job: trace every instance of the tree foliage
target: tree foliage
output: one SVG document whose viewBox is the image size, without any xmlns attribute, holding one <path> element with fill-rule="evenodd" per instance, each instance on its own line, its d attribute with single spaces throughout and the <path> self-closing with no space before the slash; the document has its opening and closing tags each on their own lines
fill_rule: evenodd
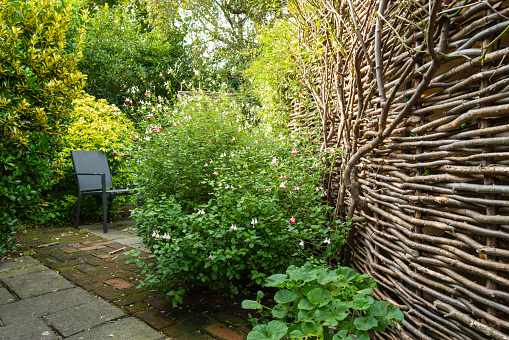
<svg viewBox="0 0 509 340">
<path fill-rule="evenodd" d="M 126 98 L 140 97 L 148 90 L 154 94 L 167 97 L 169 87 L 171 96 L 175 96 L 182 79 L 189 77 L 190 73 L 184 48 L 184 29 L 172 30 L 160 30 L 157 25 L 152 25 L 147 12 L 147 8 L 143 2 L 135 3 L 125 1 L 113 7 L 106 5 L 98 9 L 92 19 L 87 23 L 86 46 L 80 68 L 88 77 L 86 92 L 96 97 L 105 99 L 121 108 L 125 102 Z"/>
</svg>

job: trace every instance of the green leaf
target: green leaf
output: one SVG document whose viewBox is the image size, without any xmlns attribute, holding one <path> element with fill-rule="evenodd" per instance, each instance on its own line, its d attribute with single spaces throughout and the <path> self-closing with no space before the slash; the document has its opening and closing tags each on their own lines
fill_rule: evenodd
<svg viewBox="0 0 509 340">
<path fill-rule="evenodd" d="M 306 322 L 302 323 L 301 328 L 301 329 L 303 333 L 304 333 L 306 337 L 313 336 L 315 336 L 320 337 L 323 333 L 323 327 L 320 325 L 314 322 Z"/>
<path fill-rule="evenodd" d="M 322 306 L 328 303 L 332 298 L 331 292 L 323 288 L 319 287 L 319 288 L 312 289 L 307 295 L 308 298 L 311 303 L 315 305 Z"/>
<path fill-rule="evenodd" d="M 250 300 L 246 300 L 242 301 L 242 308 L 247 309 L 262 309 L 262 305 L 256 301 Z"/>
<path fill-rule="evenodd" d="M 276 318 L 282 319 L 283 318 L 287 315 L 288 309 L 287 307 L 281 306 L 278 305 L 273 308 L 272 313 L 273 317 Z"/>
<path fill-rule="evenodd" d="M 297 319 L 300 321 L 305 321 L 312 320 L 314 316 L 314 312 L 312 311 L 304 310 L 300 310 L 302 311 L 299 311 Z"/>
<path fill-rule="evenodd" d="M 281 290 L 280 290 L 274 295 L 274 299 L 277 303 L 282 304 L 291 302 L 298 298 L 300 295 L 292 291 L 285 289 Z"/>
<path fill-rule="evenodd" d="M 366 316 L 368 317 L 360 317 L 356 319 L 355 318 L 354 324 L 358 330 L 369 330 L 377 326 L 378 324 L 377 320 L 371 316 Z"/>
<path fill-rule="evenodd" d="M 276 320 L 270 322 L 266 325 L 259 325 L 255 326 L 251 332 L 247 336 L 247 340 L 278 340 L 282 338 L 286 335 L 288 328 L 284 322 Z"/>
<path fill-rule="evenodd" d="M 357 340 L 370 340 L 370 338 L 368 334 L 366 332 L 362 331 L 357 331 L 355 334 L 357 338 Z"/>
<path fill-rule="evenodd" d="M 305 264 L 305 265 L 300 268 L 296 268 L 296 269 L 289 272 L 290 278 L 294 280 L 301 280 L 305 282 L 309 282 L 315 280 L 317 277 L 316 272 L 317 274 L 317 267 L 312 265 L 308 263 Z"/>
<path fill-rule="evenodd" d="M 366 298 L 360 297 L 362 298 L 357 298 L 353 300 L 353 308 L 359 310 L 364 310 L 368 309 L 371 305 L 371 304 Z"/>
<path fill-rule="evenodd" d="M 400 323 L 402 322 L 404 318 L 404 314 L 403 313 L 398 307 L 392 306 L 392 308 L 387 315 L 389 317 L 393 318 L 396 322 Z"/>
<path fill-rule="evenodd" d="M 338 276 L 343 276 L 346 281 L 349 282 L 355 281 L 360 274 L 359 274 L 352 269 L 348 267 L 340 267 L 335 270 L 335 271 Z"/>
<path fill-rule="evenodd" d="M 285 274 L 274 274 L 266 279 L 266 286 L 271 287 L 278 287 L 280 288 L 285 286 L 285 282 L 288 276 Z"/>
<path fill-rule="evenodd" d="M 302 310 L 311 310 L 315 308 L 315 305 L 314 305 L 310 302 L 308 298 L 304 298 L 302 299 L 301 299 L 298 305 L 298 308 Z"/>
<path fill-rule="evenodd" d="M 347 330 L 341 330 L 333 336 L 332 340 L 352 340 L 352 338 L 349 334 L 348 336 Z"/>
<path fill-rule="evenodd" d="M 295 330 L 290 333 L 291 340 L 292 339 L 303 339 L 305 337 L 304 333 L 300 330 Z"/>
</svg>

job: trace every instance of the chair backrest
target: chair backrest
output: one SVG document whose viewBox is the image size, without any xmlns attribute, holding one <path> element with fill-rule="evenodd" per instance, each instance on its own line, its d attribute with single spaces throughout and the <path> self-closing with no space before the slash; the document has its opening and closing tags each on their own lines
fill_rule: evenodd
<svg viewBox="0 0 509 340">
<path fill-rule="evenodd" d="M 95 151 L 73 150 L 71 152 L 72 161 L 74 166 L 75 173 L 105 173 L 106 187 L 112 188 L 113 186 L 110 170 L 106 154 L 102 151 Z M 102 190 L 101 176 L 79 175 L 77 177 L 79 191 L 96 190 Z"/>
</svg>

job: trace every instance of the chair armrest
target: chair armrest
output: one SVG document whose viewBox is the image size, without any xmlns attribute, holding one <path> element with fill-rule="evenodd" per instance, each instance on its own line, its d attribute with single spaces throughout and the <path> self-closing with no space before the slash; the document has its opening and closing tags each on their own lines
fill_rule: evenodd
<svg viewBox="0 0 509 340">
<path fill-rule="evenodd" d="M 99 175 L 101 176 L 106 174 L 104 173 L 72 173 L 72 175 Z"/>
</svg>

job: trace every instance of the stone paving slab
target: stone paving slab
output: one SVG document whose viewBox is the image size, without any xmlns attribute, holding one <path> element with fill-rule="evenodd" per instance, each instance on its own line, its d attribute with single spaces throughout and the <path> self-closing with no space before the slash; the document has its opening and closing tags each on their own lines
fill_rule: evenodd
<svg viewBox="0 0 509 340">
<path fill-rule="evenodd" d="M 103 300 L 94 299 L 88 303 L 58 311 L 58 312 L 44 316 L 43 320 L 49 324 L 65 337 L 68 337 L 74 334 L 99 325 L 108 321 L 119 319 L 125 315 L 122 310 L 110 304 Z"/>
<path fill-rule="evenodd" d="M 74 335 L 68 338 L 70 340 L 102 340 L 107 339 L 151 340 L 168 339 L 150 327 L 143 322 L 133 317 L 129 317 L 110 323 L 104 324 L 92 329 Z"/>
<path fill-rule="evenodd" d="M 6 305 L 0 305 L 0 319 L 4 322 L 5 326 L 21 323 L 25 320 L 31 318 L 40 318 L 45 315 L 53 313 L 75 306 L 87 303 L 96 299 L 96 298 L 81 288 L 73 288 L 39 296 L 24 300 L 20 300 Z"/>
<path fill-rule="evenodd" d="M 24 256 L 26 257 L 21 257 L 11 261 L 0 262 L 0 272 L 2 272 L 13 269 L 29 265 L 35 265 L 39 263 L 37 260 L 32 257 L 28 256 Z"/>
<path fill-rule="evenodd" d="M 4 288 L 0 288 L 0 305 L 11 303 L 17 300 L 16 297 L 9 292 L 8 289 Z"/>
<path fill-rule="evenodd" d="M 36 260 L 28 256 L 29 260 L 28 261 L 24 260 L 17 262 L 12 261 L 8 261 L 0 263 L 0 280 L 1 280 L 19 275 L 35 272 L 41 271 L 49 269 L 49 268 L 41 264 Z"/>
<path fill-rule="evenodd" d="M 10 278 L 3 279 L 4 284 L 8 286 L 10 290 L 22 299 L 43 295 L 48 293 L 71 288 L 75 286 L 70 282 L 52 270 L 46 270 L 20 275 Z"/>
<path fill-rule="evenodd" d="M 37 318 L 31 318 L 23 320 L 22 324 L 15 324 L 8 326 L 0 327 L 0 339 L 19 340 L 49 340 L 60 339 L 44 322 Z"/>
</svg>

